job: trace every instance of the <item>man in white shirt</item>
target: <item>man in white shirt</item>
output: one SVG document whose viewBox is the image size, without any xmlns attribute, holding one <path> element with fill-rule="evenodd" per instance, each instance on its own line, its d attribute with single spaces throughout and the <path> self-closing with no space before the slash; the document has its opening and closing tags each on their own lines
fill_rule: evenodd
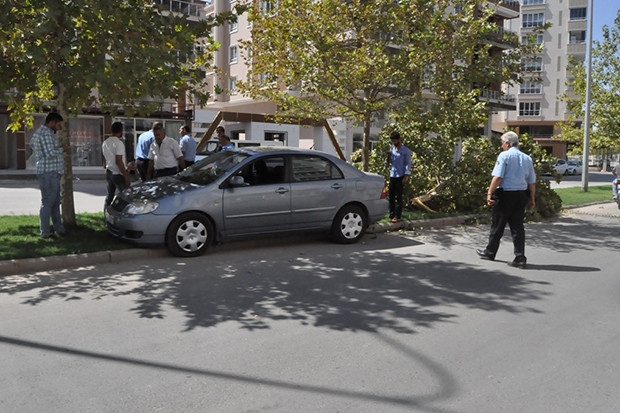
<svg viewBox="0 0 620 413">
<path fill-rule="evenodd" d="M 149 162 L 147 176 L 147 180 L 164 176 L 174 175 L 180 170 L 185 169 L 185 162 L 183 158 L 183 154 L 177 141 L 172 138 L 165 136 L 165 132 L 163 126 L 156 125 L 153 129 L 155 140 L 151 145 L 149 151 Z"/>
<path fill-rule="evenodd" d="M 196 143 L 195 139 L 191 135 L 191 131 L 189 125 L 182 125 L 179 130 L 181 137 L 179 142 L 181 150 L 183 154 L 186 168 L 192 165 L 195 163 L 196 151 Z"/>
<path fill-rule="evenodd" d="M 102 145 L 102 150 L 106 163 L 107 195 L 105 199 L 104 209 L 108 207 L 112 202 L 117 193 L 130 186 L 130 176 L 126 166 L 125 157 L 126 159 L 125 144 L 120 140 L 123 130 L 123 126 L 121 122 L 114 122 L 112 125 L 112 135 L 105 140 Z"/>
</svg>

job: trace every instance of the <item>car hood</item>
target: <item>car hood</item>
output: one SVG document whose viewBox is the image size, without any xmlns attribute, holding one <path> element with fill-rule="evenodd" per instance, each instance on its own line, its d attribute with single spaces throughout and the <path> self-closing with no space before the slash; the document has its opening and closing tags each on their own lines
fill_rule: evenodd
<svg viewBox="0 0 620 413">
<path fill-rule="evenodd" d="M 136 185 L 130 187 L 124 190 L 121 196 L 123 199 L 129 202 L 137 200 L 156 200 L 190 190 L 198 186 L 182 181 L 173 177 L 164 177 L 155 180 L 149 181 Z"/>
</svg>

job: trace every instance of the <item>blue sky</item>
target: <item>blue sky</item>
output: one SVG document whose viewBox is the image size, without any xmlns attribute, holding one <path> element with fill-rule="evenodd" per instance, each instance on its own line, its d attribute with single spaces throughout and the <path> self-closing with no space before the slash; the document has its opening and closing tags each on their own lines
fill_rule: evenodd
<svg viewBox="0 0 620 413">
<path fill-rule="evenodd" d="M 602 30 L 603 24 L 613 28 L 615 18 L 620 7 L 617 0 L 593 0 L 593 11 L 594 9 L 593 18 L 593 34 L 594 32 L 593 40 L 598 41 L 602 40 Z"/>
</svg>

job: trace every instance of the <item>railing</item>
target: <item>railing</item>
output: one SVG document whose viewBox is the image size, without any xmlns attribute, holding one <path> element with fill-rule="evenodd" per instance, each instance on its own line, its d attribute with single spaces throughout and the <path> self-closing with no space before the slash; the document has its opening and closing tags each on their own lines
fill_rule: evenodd
<svg viewBox="0 0 620 413">
<path fill-rule="evenodd" d="M 500 91 L 493 90 L 487 89 L 482 89 L 479 96 L 486 99 L 490 99 L 498 101 L 514 103 L 516 102 L 516 97 L 513 95 L 504 94 Z"/>
<path fill-rule="evenodd" d="M 202 5 L 186 1 L 178 0 L 157 0 L 156 3 L 162 5 L 162 10 L 171 12 L 180 13 L 188 16 L 201 17 L 203 9 Z"/>
</svg>

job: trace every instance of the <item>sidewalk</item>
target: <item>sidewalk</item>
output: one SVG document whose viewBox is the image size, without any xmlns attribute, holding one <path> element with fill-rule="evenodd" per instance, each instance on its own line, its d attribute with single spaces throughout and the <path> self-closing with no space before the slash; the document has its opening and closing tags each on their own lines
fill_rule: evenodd
<svg viewBox="0 0 620 413">
<path fill-rule="evenodd" d="M 72 169 L 75 180 L 105 180 L 105 168 L 102 166 L 74 166 Z M 22 170 L 10 169 L 0 169 L 0 180 L 36 180 L 36 175 L 34 167 L 29 169 Z"/>
</svg>

